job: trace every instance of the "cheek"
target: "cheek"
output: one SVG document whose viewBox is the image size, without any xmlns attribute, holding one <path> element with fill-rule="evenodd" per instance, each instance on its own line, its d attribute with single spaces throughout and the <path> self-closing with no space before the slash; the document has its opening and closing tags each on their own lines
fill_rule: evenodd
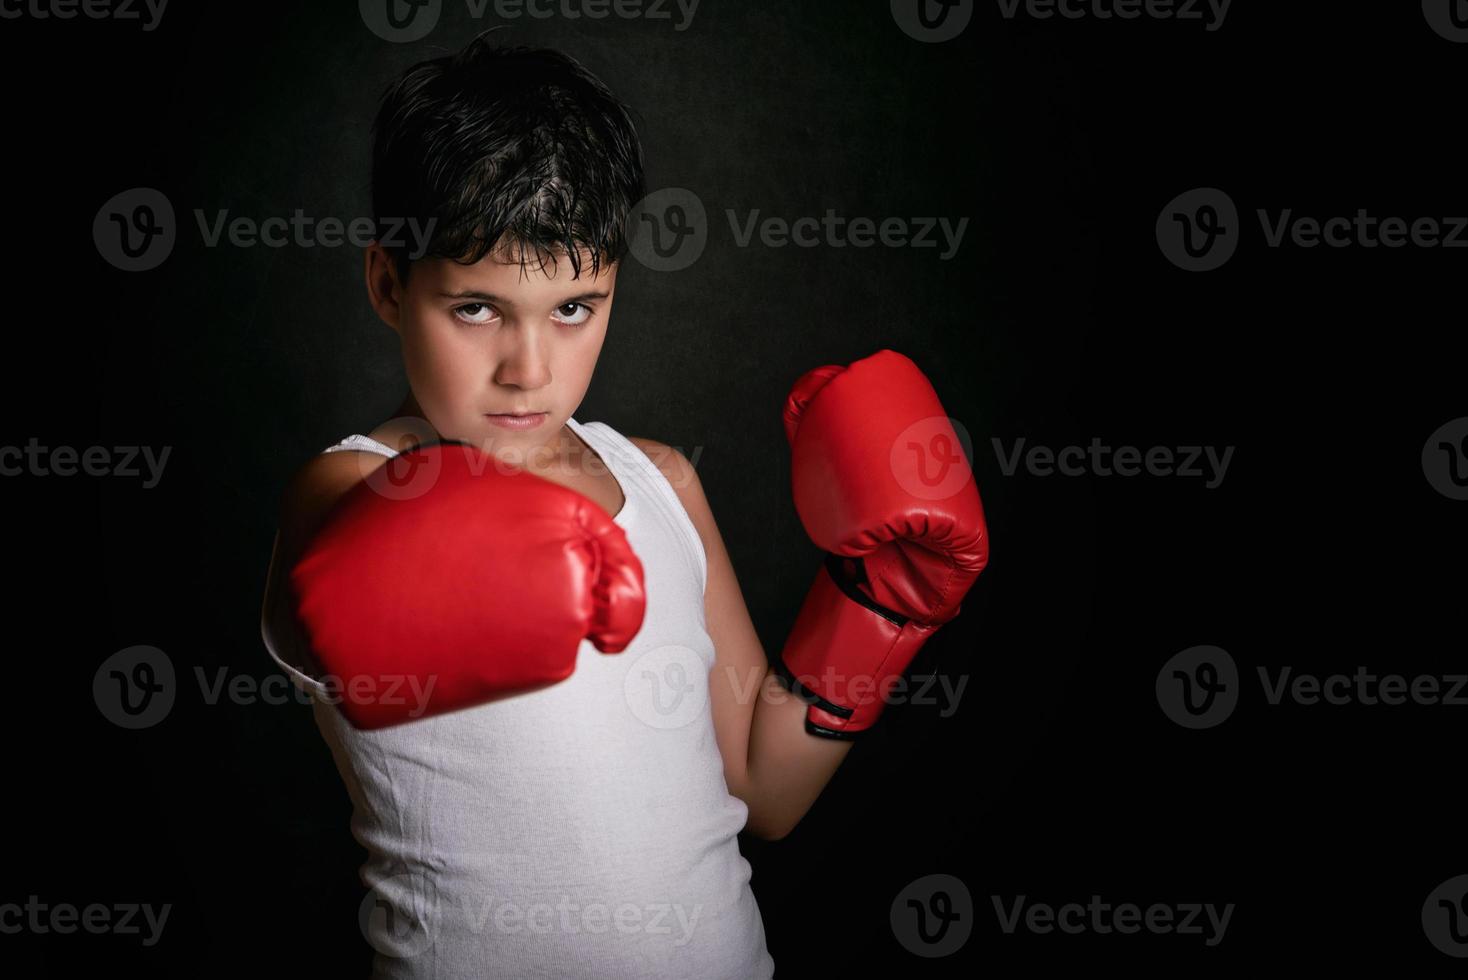
<svg viewBox="0 0 1468 980">
<path fill-rule="evenodd" d="M 597 361 L 606 336 L 606 328 L 604 320 L 602 325 L 596 329 L 595 334 L 584 337 L 580 343 L 576 344 L 573 358 L 577 368 L 577 373 L 588 377 L 594 368 Z"/>
<path fill-rule="evenodd" d="M 405 356 L 415 384 L 423 387 L 436 399 L 451 400 L 464 391 L 475 375 L 478 359 L 477 350 L 467 330 L 457 329 L 435 316 L 416 318 L 405 345 Z"/>
</svg>

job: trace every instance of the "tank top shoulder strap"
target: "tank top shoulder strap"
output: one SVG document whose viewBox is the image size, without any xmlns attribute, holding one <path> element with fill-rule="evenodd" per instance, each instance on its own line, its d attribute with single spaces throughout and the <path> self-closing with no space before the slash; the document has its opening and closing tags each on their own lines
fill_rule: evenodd
<svg viewBox="0 0 1468 980">
<path fill-rule="evenodd" d="M 373 452 L 390 457 L 398 456 L 398 451 L 387 445 L 366 435 L 358 434 L 352 434 L 337 443 L 325 448 L 323 452 L 334 452 L 350 450 Z"/>
<path fill-rule="evenodd" d="M 690 562 L 699 571 L 701 591 L 706 588 L 707 560 L 702 541 L 676 492 L 664 474 L 642 449 L 604 422 L 581 423 L 572 418 L 567 423 L 606 463 L 623 486 L 624 494 L 638 494 L 641 498 L 640 506 L 652 510 L 673 532 L 682 545 Z"/>
</svg>

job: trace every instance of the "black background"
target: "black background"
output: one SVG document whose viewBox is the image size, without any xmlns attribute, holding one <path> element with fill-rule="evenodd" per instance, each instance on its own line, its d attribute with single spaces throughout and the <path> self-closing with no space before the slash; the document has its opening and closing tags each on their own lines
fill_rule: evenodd
<svg viewBox="0 0 1468 980">
<path fill-rule="evenodd" d="M 910 672 L 968 679 L 960 705 L 898 705 L 852 753 L 798 830 L 778 844 L 741 837 L 779 976 L 853 968 L 947 977 L 1000 966 L 1159 965 L 1201 973 L 1274 963 L 1460 971 L 1424 937 L 1420 908 L 1435 886 L 1468 870 L 1461 825 L 1462 707 L 1266 704 L 1255 670 L 1418 675 L 1462 672 L 1465 508 L 1431 487 L 1420 463 L 1426 437 L 1463 410 L 1462 250 L 1267 247 L 1254 212 L 1418 218 L 1467 214 L 1459 140 L 1467 47 L 1434 34 L 1417 5 L 1234 4 L 1220 30 L 1173 19 L 1008 19 L 984 2 L 958 39 L 925 45 L 901 32 L 885 3 L 702 2 L 689 29 L 653 19 L 514 19 L 499 39 L 566 49 L 637 110 L 651 188 L 686 186 L 709 208 L 709 246 L 694 266 L 668 274 L 627 261 L 597 377 L 576 417 L 675 445 L 695 460 L 767 652 L 777 653 L 819 562 L 791 507 L 780 406 L 804 370 L 894 347 L 915 359 L 968 432 L 993 543 L 990 564 L 956 620 L 929 642 Z M 160 976 L 365 975 L 371 951 L 357 927 L 362 851 L 349 837 L 347 795 L 303 705 L 204 703 L 192 674 L 271 677 L 257 622 L 282 483 L 312 453 L 389 415 L 406 391 L 394 337 L 367 306 L 358 248 L 204 248 L 192 209 L 252 216 L 368 214 L 368 129 L 381 87 L 407 65 L 457 48 L 497 19 L 472 20 L 456 2 L 425 41 L 392 45 L 367 30 L 351 2 L 316 8 L 175 0 L 151 33 L 132 20 L 0 20 L 8 175 L 6 445 L 172 447 L 164 478 L 6 476 L 9 796 L 0 901 L 173 904 L 160 943 L 122 935 L 0 935 L 0 953 L 44 977 L 105 965 Z M 991 901 L 1084 902 L 1236 903 L 1222 943 L 1184 935 L 1005 934 Z M 784 217 L 968 217 L 960 252 L 945 262 L 936 248 L 737 247 L 724 209 Z M 1087 445 L 1235 447 L 1225 479 L 1005 473 L 994 447 Z M 1186 731 L 1161 712 L 1153 683 L 1169 656 L 1205 642 L 1226 648 L 1244 674 L 1239 709 L 1218 727 Z M 165 650 L 183 683 L 167 720 L 141 732 L 111 725 L 92 701 L 92 675 L 111 653 L 141 643 Z M 1238 253 L 1215 272 L 1186 273 L 1163 257 L 1153 227 L 1170 199 L 1197 186 L 1226 190 L 1244 218 Z M 179 215 L 179 243 L 158 269 L 122 273 L 99 256 L 90 229 L 104 201 L 133 186 L 163 190 Z M 894 897 L 915 878 L 958 876 L 972 895 L 973 934 L 957 954 L 926 960 L 904 951 L 888 922 Z"/>
</svg>

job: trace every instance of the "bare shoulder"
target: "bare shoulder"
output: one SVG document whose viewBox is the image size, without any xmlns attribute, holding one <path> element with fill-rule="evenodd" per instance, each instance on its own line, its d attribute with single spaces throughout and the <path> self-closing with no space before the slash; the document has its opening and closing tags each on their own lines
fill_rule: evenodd
<svg viewBox="0 0 1468 980">
<path fill-rule="evenodd" d="M 706 509 L 707 505 L 697 474 L 691 462 L 679 451 L 656 440 L 628 436 L 628 440 L 641 449 L 665 476 L 691 513 L 690 498 Z"/>
<path fill-rule="evenodd" d="M 387 460 L 385 455 L 356 451 L 340 451 L 315 455 L 300 466 L 285 485 L 279 501 L 278 529 L 266 578 L 266 590 L 262 610 L 262 625 L 267 644 L 274 642 L 281 655 L 303 670 L 319 671 L 294 612 L 294 593 L 288 586 L 288 573 L 324 522 L 333 505 L 346 493 Z"/>
<path fill-rule="evenodd" d="M 279 515 L 281 542 L 287 556 L 295 555 L 317 530 L 332 507 L 341 497 L 387 461 L 388 456 L 371 452 L 347 450 L 315 455 L 300 466 L 285 486 L 280 499 Z"/>
</svg>

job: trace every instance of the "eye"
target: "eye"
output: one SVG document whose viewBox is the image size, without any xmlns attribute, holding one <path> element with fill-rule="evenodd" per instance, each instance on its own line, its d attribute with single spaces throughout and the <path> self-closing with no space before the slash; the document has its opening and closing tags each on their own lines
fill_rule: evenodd
<svg viewBox="0 0 1468 980">
<path fill-rule="evenodd" d="M 577 302 L 563 304 L 563 305 L 557 308 L 558 313 L 563 311 L 580 309 L 581 313 L 577 315 L 574 319 L 558 318 L 563 323 L 574 326 L 578 326 L 584 324 L 593 314 L 592 309 L 584 304 Z"/>
<path fill-rule="evenodd" d="M 455 316 L 464 322 L 476 325 L 482 325 L 492 321 L 496 317 L 493 308 L 483 303 L 470 303 L 452 308 Z"/>
</svg>

